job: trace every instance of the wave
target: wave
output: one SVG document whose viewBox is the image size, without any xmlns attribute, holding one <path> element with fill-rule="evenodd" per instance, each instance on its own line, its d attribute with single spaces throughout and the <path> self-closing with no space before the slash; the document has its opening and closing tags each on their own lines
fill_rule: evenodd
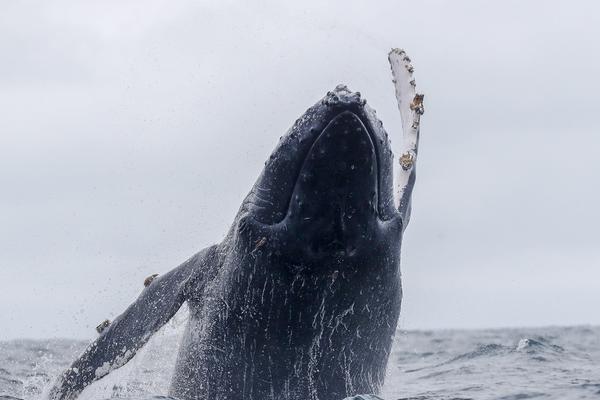
<svg viewBox="0 0 600 400">
<path fill-rule="evenodd" d="M 528 338 L 524 338 L 520 339 L 515 349 L 517 351 L 521 352 L 534 353 L 550 351 L 556 353 L 560 353 L 564 352 L 564 348 L 560 346 L 550 343 L 550 341 L 542 337 L 537 337 L 536 339 Z"/>
<path fill-rule="evenodd" d="M 498 357 L 526 356 L 533 361 L 548 361 L 555 358 L 565 352 L 564 348 L 558 345 L 551 343 L 549 339 L 541 337 L 530 338 L 526 337 L 518 340 L 517 344 L 509 345 L 494 343 L 488 343 L 478 344 L 474 350 L 464 352 L 444 361 L 417 368 L 405 369 L 404 372 L 409 373 L 419 372 L 426 370 L 437 369 L 467 362 L 471 362 L 475 363 L 479 360 L 487 360 Z M 425 379 L 436 377 L 450 373 L 455 373 L 459 372 L 466 375 L 470 373 L 470 369 L 462 365 L 434 372 L 420 378 Z M 434 353 L 426 353 L 428 358 Z M 419 354 L 424 358 L 425 353 Z"/>
<path fill-rule="evenodd" d="M 389 400 L 440 400 L 471 399 L 518 400 L 542 397 L 551 400 L 600 398 L 600 328 L 558 328 L 484 330 L 476 331 L 437 331 L 427 332 L 411 331 L 397 336 L 388 368 L 388 378 L 380 396 Z M 85 346 L 86 342 L 62 340 L 44 340 L 38 341 L 17 340 L 0 343 L 0 400 L 43 400 L 45 391 L 54 379 Z M 81 400 L 106 400 L 116 397 L 125 400 L 177 400 L 171 397 L 160 396 L 167 393 L 173 368 L 171 362 L 178 342 L 173 335 L 165 334 L 152 339 L 136 359 L 107 378 L 97 382 Z M 350 400 L 380 400 L 374 396 L 360 395 Z"/>
</svg>

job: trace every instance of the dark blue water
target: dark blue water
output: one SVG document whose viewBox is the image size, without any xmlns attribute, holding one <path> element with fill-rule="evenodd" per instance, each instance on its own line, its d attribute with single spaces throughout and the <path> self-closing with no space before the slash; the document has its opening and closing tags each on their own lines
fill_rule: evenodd
<svg viewBox="0 0 600 400">
<path fill-rule="evenodd" d="M 552 328 L 519 329 L 424 331 L 398 331 L 394 351 L 390 360 L 386 384 L 380 396 L 386 400 L 399 399 L 495 399 L 499 400 L 540 399 L 600 399 L 600 327 L 554 327 Z M 45 391 L 53 380 L 88 343 L 80 341 L 64 340 L 15 340 L 0 343 L 0 399 L 43 399 Z M 174 364 L 179 335 L 179 325 L 175 322 L 157 334 L 130 363 L 85 390 L 79 399 L 104 399 L 111 398 L 150 399 L 165 398 Z"/>
</svg>

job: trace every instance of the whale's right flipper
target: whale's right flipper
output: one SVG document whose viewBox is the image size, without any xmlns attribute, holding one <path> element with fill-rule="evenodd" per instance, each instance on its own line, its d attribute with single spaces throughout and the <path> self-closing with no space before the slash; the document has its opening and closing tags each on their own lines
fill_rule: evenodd
<svg viewBox="0 0 600 400">
<path fill-rule="evenodd" d="M 205 284 L 208 276 L 217 268 L 217 252 L 216 245 L 203 250 L 175 269 L 153 280 L 143 291 L 139 298 L 118 317 L 100 335 L 56 382 L 49 395 L 49 400 L 64 400 L 76 398 L 81 391 L 92 382 L 99 379 L 128 362 L 150 337 L 174 315 L 189 296 L 191 290 L 197 290 Z"/>
<path fill-rule="evenodd" d="M 399 159 L 400 167 L 395 179 L 397 206 L 403 222 L 403 230 L 408 224 L 411 212 L 411 199 L 416 177 L 416 167 L 420 130 L 420 118 L 424 111 L 423 104 L 423 95 L 416 92 L 416 86 L 413 74 L 414 69 L 409 58 L 403 50 L 395 48 L 390 51 L 388 58 L 391 67 L 397 102 L 401 117 L 403 136 L 402 153 Z"/>
</svg>

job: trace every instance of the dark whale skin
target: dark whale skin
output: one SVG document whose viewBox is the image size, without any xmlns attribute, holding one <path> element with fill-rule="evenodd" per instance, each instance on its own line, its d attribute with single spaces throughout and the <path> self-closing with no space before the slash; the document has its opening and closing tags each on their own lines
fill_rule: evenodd
<svg viewBox="0 0 600 400">
<path fill-rule="evenodd" d="M 400 248 L 405 223 L 393 200 L 393 156 L 387 134 L 374 112 L 359 95 L 340 84 L 299 118 L 273 151 L 256 183 L 243 202 L 228 233 L 222 242 L 203 250 L 175 269 L 153 280 L 134 303 L 112 322 L 59 379 L 48 395 L 51 400 L 74 399 L 86 386 L 129 361 L 156 331 L 173 316 L 184 302 L 189 304 L 190 318 L 184 334 L 170 391 L 171 395 L 183 400 L 284 400 L 335 400 L 358 393 L 378 393 L 383 383 L 388 359 L 401 305 Z"/>
<path fill-rule="evenodd" d="M 356 393 L 377 393 L 383 382 L 392 340 L 399 316 L 402 293 L 399 267 L 402 223 L 393 205 L 392 184 L 392 155 L 386 134 L 381 124 L 359 95 L 340 86 L 305 113 L 282 139 L 269 160 L 262 175 L 240 209 L 236 222 L 218 250 L 222 263 L 213 285 L 203 292 L 194 290 L 189 302 L 192 315 L 180 354 L 171 393 L 184 399 L 340 399 Z"/>
</svg>

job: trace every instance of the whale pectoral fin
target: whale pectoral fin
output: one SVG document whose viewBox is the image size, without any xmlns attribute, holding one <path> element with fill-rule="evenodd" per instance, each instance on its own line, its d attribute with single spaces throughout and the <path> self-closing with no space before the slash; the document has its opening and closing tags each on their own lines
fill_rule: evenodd
<svg viewBox="0 0 600 400">
<path fill-rule="evenodd" d="M 49 395 L 50 400 L 63 400 L 76 398 L 85 387 L 128 362 L 159 328 L 169 321 L 194 289 L 204 284 L 211 271 L 215 269 L 216 259 L 216 245 L 203 250 L 175 269 L 154 279 L 143 291 L 136 301 L 127 308 L 124 313 L 117 317 L 68 369 L 59 378 Z"/>
<path fill-rule="evenodd" d="M 416 176 L 416 167 L 420 130 L 420 116 L 424 113 L 423 102 L 424 95 L 416 93 L 416 85 L 413 76 L 414 69 L 409 58 L 403 50 L 393 48 L 387 57 L 390 63 L 398 106 L 401 115 L 403 136 L 402 153 L 399 159 L 400 166 L 395 181 L 397 205 L 403 221 L 403 227 L 406 227 L 410 218 L 411 206 L 411 198 Z"/>
</svg>

